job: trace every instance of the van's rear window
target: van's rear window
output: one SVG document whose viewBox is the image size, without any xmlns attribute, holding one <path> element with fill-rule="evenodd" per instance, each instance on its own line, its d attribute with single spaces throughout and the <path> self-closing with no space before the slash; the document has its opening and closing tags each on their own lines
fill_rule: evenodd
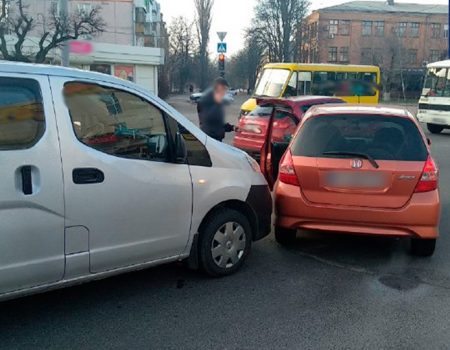
<svg viewBox="0 0 450 350">
<path fill-rule="evenodd" d="M 330 115 L 313 117 L 306 121 L 293 143 L 292 152 L 294 156 L 321 157 L 346 158 L 350 156 L 336 154 L 345 152 L 364 153 L 375 159 L 380 160 L 425 161 L 428 155 L 428 151 L 416 124 L 406 118 L 387 116 Z M 326 153 L 333 153 L 332 155 Z"/>
</svg>

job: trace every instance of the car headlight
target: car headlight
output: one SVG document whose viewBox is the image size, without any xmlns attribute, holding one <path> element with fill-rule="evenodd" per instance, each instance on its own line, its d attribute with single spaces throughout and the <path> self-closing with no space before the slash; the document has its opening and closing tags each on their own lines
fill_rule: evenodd
<svg viewBox="0 0 450 350">
<path fill-rule="evenodd" d="M 247 154 L 246 153 L 246 158 L 250 166 L 253 170 L 253 171 L 257 172 L 261 172 L 260 164 L 253 158 Z"/>
</svg>

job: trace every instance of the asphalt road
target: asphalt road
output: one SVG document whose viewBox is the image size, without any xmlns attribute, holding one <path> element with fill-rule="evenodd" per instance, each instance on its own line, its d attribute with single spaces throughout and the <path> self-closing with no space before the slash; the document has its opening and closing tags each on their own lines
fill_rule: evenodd
<svg viewBox="0 0 450 350">
<path fill-rule="evenodd" d="M 450 227 L 449 219 L 450 196 L 450 131 L 441 135 L 429 135 L 433 143 L 433 152 L 441 171 L 441 194 L 443 205 L 441 235 L 433 258 L 418 258 L 408 255 L 408 242 L 404 240 L 304 233 L 290 249 L 279 247 L 271 236 L 253 245 L 253 251 L 243 269 L 235 275 L 220 279 L 210 279 L 199 273 L 189 271 L 180 264 L 173 264 L 124 275 L 88 284 L 7 302 L 0 304 L 0 349 L 297 349 L 448 349 L 450 345 Z M 190 116 L 195 116 L 194 107 L 181 99 L 172 102 Z M 240 108 L 233 105 L 230 117 Z"/>
</svg>

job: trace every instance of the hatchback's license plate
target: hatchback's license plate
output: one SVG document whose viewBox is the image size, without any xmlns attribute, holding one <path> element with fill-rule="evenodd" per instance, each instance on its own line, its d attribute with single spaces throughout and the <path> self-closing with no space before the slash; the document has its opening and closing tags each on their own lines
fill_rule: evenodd
<svg viewBox="0 0 450 350">
<path fill-rule="evenodd" d="M 378 188 L 383 186 L 385 182 L 384 177 L 382 174 L 362 172 L 328 172 L 326 175 L 326 185 L 331 187 L 348 188 Z"/>
</svg>

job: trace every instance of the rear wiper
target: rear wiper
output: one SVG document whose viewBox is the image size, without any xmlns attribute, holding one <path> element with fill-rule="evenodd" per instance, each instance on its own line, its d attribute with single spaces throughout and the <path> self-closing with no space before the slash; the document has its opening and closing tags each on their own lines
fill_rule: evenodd
<svg viewBox="0 0 450 350">
<path fill-rule="evenodd" d="M 378 169 L 379 167 L 378 163 L 376 162 L 374 158 L 372 158 L 369 154 L 358 152 L 337 151 L 336 151 L 329 151 L 321 153 L 324 155 L 334 155 L 351 156 L 363 158 L 368 160 L 374 168 Z"/>
</svg>

